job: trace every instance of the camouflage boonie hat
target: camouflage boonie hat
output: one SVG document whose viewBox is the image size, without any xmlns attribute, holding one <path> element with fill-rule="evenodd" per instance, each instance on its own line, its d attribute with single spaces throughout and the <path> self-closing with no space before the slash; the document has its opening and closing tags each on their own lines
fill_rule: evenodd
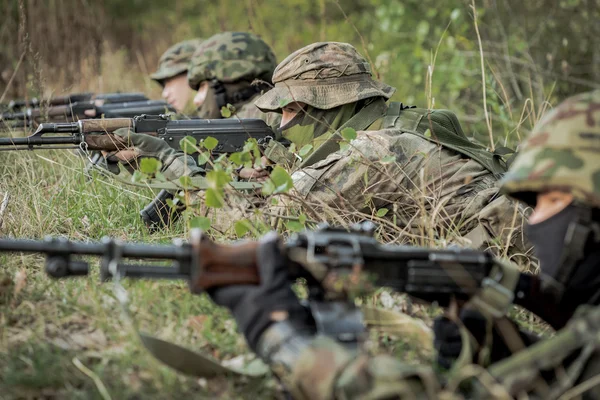
<svg viewBox="0 0 600 400">
<path fill-rule="evenodd" d="M 502 181 L 502 189 L 511 196 L 534 206 L 537 192 L 549 190 L 560 190 L 570 192 L 578 199 L 594 207 L 600 207 L 600 90 L 571 97 L 547 114 L 536 126 L 531 136 L 524 144 L 522 149 Z"/>
<path fill-rule="evenodd" d="M 257 100 L 255 104 L 262 112 L 274 111 L 281 112 L 282 108 L 293 102 L 302 102 L 319 109 L 331 109 L 338 106 L 377 96 L 381 96 L 389 99 L 395 91 L 395 88 L 373 79 L 370 66 L 367 60 L 359 54 L 353 46 L 347 43 L 331 42 L 318 42 L 298 50 L 290 55 L 276 67 L 273 78 L 275 87 Z"/>
<path fill-rule="evenodd" d="M 188 83 L 191 88 L 197 90 L 201 82 L 215 79 L 223 83 L 231 83 L 243 79 L 250 80 L 259 79 L 270 82 L 274 70 L 277 64 L 276 58 L 270 47 L 260 38 L 252 33 L 242 32 L 224 32 L 213 36 L 205 41 L 199 46 L 191 59 L 188 72 Z"/>
<path fill-rule="evenodd" d="M 164 80 L 174 77 L 187 71 L 191 57 L 198 46 L 202 43 L 202 39 L 191 39 L 175 44 L 165 51 L 159 60 L 157 71 L 149 76 L 155 81 L 164 86 Z"/>
</svg>

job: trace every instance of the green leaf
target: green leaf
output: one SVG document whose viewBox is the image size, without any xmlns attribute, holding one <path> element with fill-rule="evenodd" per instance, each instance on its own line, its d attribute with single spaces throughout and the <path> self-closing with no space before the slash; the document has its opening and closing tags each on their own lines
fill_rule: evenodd
<svg viewBox="0 0 600 400">
<path fill-rule="evenodd" d="M 189 225 L 191 229 L 196 228 L 198 228 L 204 231 L 206 231 L 210 228 L 211 224 L 211 222 L 209 218 L 205 217 L 194 217 L 189 221 Z"/>
<path fill-rule="evenodd" d="M 212 184 L 211 186 L 216 189 L 221 189 L 228 183 L 232 180 L 231 176 L 223 170 L 212 170 L 207 173 L 206 176 L 207 181 Z"/>
<path fill-rule="evenodd" d="M 264 182 L 261 190 L 263 195 L 268 196 L 274 193 L 275 189 L 275 186 L 271 179 L 269 179 Z"/>
<path fill-rule="evenodd" d="M 279 199 L 278 201 L 277 197 L 272 197 L 274 198 L 271 198 L 270 204 L 275 206 L 279 204 Z"/>
<path fill-rule="evenodd" d="M 243 165 L 244 163 L 242 158 L 244 153 L 240 152 L 235 152 L 230 155 L 229 158 L 230 161 L 237 165 Z"/>
<path fill-rule="evenodd" d="M 304 157 L 305 156 L 312 151 L 313 147 L 313 145 L 311 144 L 306 144 L 300 149 L 298 153 L 300 157 Z"/>
<path fill-rule="evenodd" d="M 376 215 L 378 217 L 383 217 L 387 214 L 389 210 L 386 208 L 379 208 L 381 209 L 377 210 Z"/>
<path fill-rule="evenodd" d="M 213 150 L 218 144 L 218 140 L 215 138 L 210 136 L 203 139 L 202 143 L 205 149 L 206 148 L 208 150 Z"/>
<path fill-rule="evenodd" d="M 386 156 L 381 159 L 381 163 L 384 164 L 388 164 L 392 163 L 396 161 L 396 157 L 393 155 L 390 155 Z"/>
<path fill-rule="evenodd" d="M 205 203 L 207 207 L 216 208 L 221 208 L 223 205 L 223 198 L 221 194 L 216 190 L 212 188 L 208 188 L 205 193 Z"/>
<path fill-rule="evenodd" d="M 352 128 L 348 127 L 346 128 L 344 128 L 341 132 L 342 137 L 346 140 L 349 141 L 356 139 L 357 135 L 356 130 Z"/>
<path fill-rule="evenodd" d="M 275 193 L 284 193 L 290 190 L 293 186 L 293 181 L 291 177 L 286 170 L 281 167 L 277 166 L 273 170 L 270 175 L 270 179 L 273 183 L 275 188 Z"/>
<path fill-rule="evenodd" d="M 190 176 L 183 176 L 179 178 L 180 185 L 181 184 L 185 189 L 189 189 L 193 188 L 192 180 Z"/>
<path fill-rule="evenodd" d="M 226 106 L 222 106 L 221 110 L 221 114 L 224 118 L 228 118 L 231 117 L 232 113 L 230 109 Z"/>
<path fill-rule="evenodd" d="M 288 151 L 291 153 L 295 153 L 296 151 L 296 145 L 295 143 L 291 143 L 289 147 L 288 146 Z"/>
<path fill-rule="evenodd" d="M 244 219 L 245 220 L 240 220 L 235 222 L 234 227 L 235 232 L 238 237 L 243 237 L 250 229 L 250 223 L 248 220 Z"/>
<path fill-rule="evenodd" d="M 349 143 L 347 142 L 341 142 L 339 143 L 340 149 L 341 151 L 345 151 L 349 149 L 350 147 Z"/>
<path fill-rule="evenodd" d="M 200 152 L 198 156 L 198 165 L 202 166 L 208 162 L 210 158 L 210 153 L 208 152 Z"/>
<path fill-rule="evenodd" d="M 180 140 L 179 144 L 182 151 L 187 154 L 192 154 L 197 152 L 198 151 L 197 146 L 197 139 L 191 136 L 187 136 Z"/>
<path fill-rule="evenodd" d="M 427 138 L 430 138 L 431 137 L 431 133 L 430 129 L 427 129 L 424 133 L 423 135 Z"/>
<path fill-rule="evenodd" d="M 304 213 L 302 214 L 298 217 L 298 221 L 303 225 L 305 225 L 307 218 L 307 217 Z"/>
<path fill-rule="evenodd" d="M 143 158 L 140 163 L 140 171 L 145 174 L 152 175 L 160 171 L 161 164 L 159 160 L 154 158 Z"/>
<path fill-rule="evenodd" d="M 287 228 L 291 231 L 295 232 L 299 232 L 303 230 L 304 229 L 304 225 L 297 221 L 296 221 L 290 220 L 292 221 L 287 221 L 285 224 Z"/>
</svg>

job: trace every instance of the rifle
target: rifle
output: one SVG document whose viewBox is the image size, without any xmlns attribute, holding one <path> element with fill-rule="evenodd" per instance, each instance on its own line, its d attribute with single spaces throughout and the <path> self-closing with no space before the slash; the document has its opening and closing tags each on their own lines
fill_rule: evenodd
<svg viewBox="0 0 600 400">
<path fill-rule="evenodd" d="M 176 111 L 169 104 L 161 100 L 148 100 L 116 103 L 98 104 L 96 99 L 69 104 L 51 107 L 46 110 L 39 108 L 28 108 L 22 111 L 0 114 L 0 121 L 17 121 L 15 125 L 19 125 L 19 121 L 24 121 L 20 125 L 23 126 L 42 119 L 55 120 L 74 120 L 90 118 L 86 113 L 87 110 L 93 112 L 95 116 L 99 118 L 103 116 L 107 118 L 131 118 L 137 115 L 146 114 L 157 114 Z"/>
<path fill-rule="evenodd" d="M 165 115 L 142 115 L 131 118 L 86 119 L 70 123 L 42 123 L 32 135 L 22 138 L 0 138 L 0 150 L 25 150 L 77 148 L 83 146 L 90 150 L 103 150 L 108 151 L 121 150 L 130 146 L 127 140 L 110 134 L 120 128 L 129 128 L 138 133 L 148 134 L 166 141 L 172 149 L 180 150 L 180 140 L 190 135 L 198 140 L 211 136 L 218 139 L 218 144 L 212 152 L 218 154 L 241 151 L 247 139 L 267 140 L 273 137 L 273 131 L 262 119 L 215 119 L 171 120 Z M 48 134 L 61 134 L 57 136 Z"/>
<path fill-rule="evenodd" d="M 298 233 L 291 237 L 284 246 L 289 259 L 289 275 L 292 280 L 304 278 L 308 285 L 309 298 L 324 298 L 332 290 L 325 285 L 329 278 L 349 273 L 351 277 L 364 273 L 374 278 L 376 285 L 389 287 L 423 300 L 447 306 L 453 298 L 468 299 L 483 286 L 490 284 L 488 277 L 495 263 L 494 257 L 487 252 L 469 249 L 433 249 L 395 245 L 383 245 L 374 238 L 375 225 L 369 222 L 363 222 L 352 227 L 350 231 L 325 224 L 320 225 L 316 230 Z M 198 230 L 192 230 L 189 243 L 176 239 L 172 245 L 128 244 L 106 238 L 100 243 L 85 243 L 71 242 L 65 239 L 49 238 L 43 241 L 27 240 L 0 239 L 0 252 L 17 252 L 42 253 L 46 255 L 46 273 L 55 278 L 63 278 L 86 275 L 91 271 L 86 261 L 72 259 L 76 255 L 91 255 L 103 257 L 100 266 L 100 277 L 103 282 L 111 277 L 141 279 L 187 280 L 191 293 L 198 293 L 211 288 L 227 285 L 258 284 L 260 280 L 257 262 L 258 241 L 251 241 L 228 245 L 214 243 Z M 172 266 L 158 266 L 151 264 L 137 264 L 122 262 L 129 258 L 163 260 L 173 261 Z"/>
<path fill-rule="evenodd" d="M 8 103 L 0 105 L 0 109 L 15 111 L 28 107 L 35 108 L 39 107 L 43 104 L 50 106 L 57 106 L 94 100 L 98 106 L 106 104 L 130 102 L 148 100 L 146 96 L 142 93 L 112 93 L 96 94 L 89 92 L 85 93 L 69 94 L 68 95 L 53 97 L 47 100 L 35 98 L 27 100 L 13 100 Z"/>
</svg>

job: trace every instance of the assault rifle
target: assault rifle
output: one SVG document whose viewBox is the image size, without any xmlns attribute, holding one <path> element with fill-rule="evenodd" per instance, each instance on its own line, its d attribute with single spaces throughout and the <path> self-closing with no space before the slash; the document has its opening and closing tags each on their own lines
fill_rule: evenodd
<svg viewBox="0 0 600 400">
<path fill-rule="evenodd" d="M 312 231 L 305 231 L 291 237 L 285 245 L 285 251 L 289 259 L 289 274 L 292 279 L 305 278 L 309 291 L 309 297 L 322 298 L 331 291 L 325 284 L 333 275 L 342 276 L 347 273 L 352 277 L 365 273 L 373 278 L 376 285 L 389 287 L 423 300 L 447 306 L 452 298 L 469 298 L 483 286 L 491 284 L 500 277 L 488 278 L 495 264 L 494 257 L 487 252 L 469 249 L 433 249 L 394 245 L 382 245 L 374 237 L 375 224 L 364 222 L 353 227 L 349 231 L 324 224 Z M 198 293 L 210 288 L 227 285 L 258 284 L 260 280 L 257 263 L 258 242 L 252 241 L 229 245 L 215 244 L 198 230 L 192 230 L 190 242 L 175 240 L 173 245 L 127 244 L 105 238 L 102 243 L 85 243 L 71 242 L 65 239 L 49 238 L 43 241 L 0 239 L 0 252 L 15 252 L 42 253 L 46 255 L 46 273 L 55 278 L 87 275 L 90 271 L 89 263 L 73 257 L 80 255 L 91 255 L 103 257 L 100 266 L 100 277 L 102 281 L 115 277 L 124 278 L 186 280 L 192 293 Z M 172 266 L 158 266 L 150 264 L 135 264 L 123 260 L 136 259 L 173 260 Z"/>
<path fill-rule="evenodd" d="M 35 98 L 24 100 L 14 100 L 4 104 L 0 104 L 0 109 L 15 111 L 28 107 L 34 108 L 39 107 L 43 104 L 50 106 L 58 106 L 81 102 L 94 100 L 98 106 L 113 103 L 119 103 L 148 100 L 146 96 L 142 93 L 106 93 L 96 94 L 90 92 L 84 93 L 70 94 L 62 96 L 53 97 L 47 100 Z"/>
<path fill-rule="evenodd" d="M 163 140 L 176 150 L 180 150 L 180 140 L 190 135 L 199 141 L 210 136 L 218 139 L 218 144 L 212 152 L 218 154 L 241 151 L 247 139 L 267 140 L 273 136 L 273 131 L 262 119 L 214 119 L 170 120 L 167 115 L 141 115 L 130 118 L 85 119 L 69 123 L 42 123 L 32 135 L 22 138 L 0 138 L 0 150 L 19 150 L 60 149 L 84 147 L 88 150 L 103 150 L 108 151 L 121 150 L 131 146 L 127 140 L 111 134 L 116 130 L 122 128 L 128 128 L 137 133 L 149 134 Z"/>
<path fill-rule="evenodd" d="M 107 118 L 131 118 L 138 115 L 145 114 L 158 114 L 175 111 L 169 104 L 161 100 L 148 100 L 127 102 L 100 104 L 95 100 L 91 100 L 58 106 L 54 106 L 44 110 L 40 108 L 28 108 L 22 111 L 6 113 L 0 113 L 0 122 L 15 121 L 12 125 L 30 127 L 32 123 L 41 120 L 58 120 L 75 121 L 79 119 L 104 117 Z"/>
</svg>

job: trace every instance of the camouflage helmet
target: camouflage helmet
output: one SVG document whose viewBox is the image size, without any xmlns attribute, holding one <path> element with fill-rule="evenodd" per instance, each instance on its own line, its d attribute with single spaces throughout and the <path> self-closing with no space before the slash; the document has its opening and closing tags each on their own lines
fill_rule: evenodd
<svg viewBox="0 0 600 400">
<path fill-rule="evenodd" d="M 258 99 L 255 103 L 258 108 L 265 112 L 272 111 L 281 112 L 281 108 L 293 102 L 302 102 L 319 109 L 327 110 L 342 105 L 373 97 L 380 96 L 389 99 L 396 89 L 372 78 L 370 65 L 366 59 L 360 55 L 352 45 L 346 43 L 332 42 L 318 42 L 298 50 L 290 55 L 278 65 L 274 73 L 273 80 L 275 87 Z"/>
<path fill-rule="evenodd" d="M 164 80 L 174 77 L 187 71 L 191 57 L 198 46 L 202 43 L 202 39 L 191 39 L 175 44 L 165 51 L 159 60 L 157 71 L 150 75 L 151 79 L 156 80 L 159 84 L 164 85 Z"/>
<path fill-rule="evenodd" d="M 548 190 L 560 190 L 570 192 L 579 200 L 593 207 L 600 207 L 600 91 L 593 91 L 569 98 L 542 118 L 535 128 L 531 136 L 524 144 L 517 157 L 502 181 L 502 189 L 511 196 L 532 205 L 536 203 L 536 193 Z"/>
<path fill-rule="evenodd" d="M 273 71 L 277 64 L 275 55 L 269 46 L 260 38 L 252 33 L 244 32 L 223 32 L 215 35 L 206 40 L 198 47 L 191 60 L 188 72 L 188 83 L 191 88 L 197 90 L 201 82 L 215 79 L 222 83 L 231 83 L 243 79 L 251 81 L 255 79 L 259 79 L 270 82 Z"/>
</svg>

